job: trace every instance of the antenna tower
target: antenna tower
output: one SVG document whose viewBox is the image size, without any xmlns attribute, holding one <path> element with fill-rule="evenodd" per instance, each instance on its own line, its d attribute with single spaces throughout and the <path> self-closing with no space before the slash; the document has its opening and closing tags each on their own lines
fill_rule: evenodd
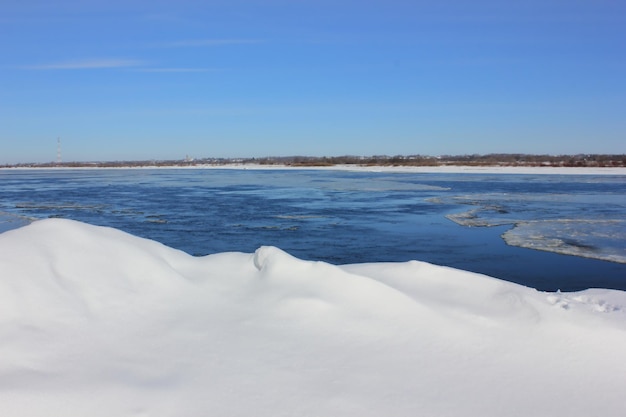
<svg viewBox="0 0 626 417">
<path fill-rule="evenodd" d="M 57 164 L 60 164 L 62 162 L 61 153 L 61 140 L 59 136 L 57 139 L 57 161 L 56 159 Z"/>
</svg>

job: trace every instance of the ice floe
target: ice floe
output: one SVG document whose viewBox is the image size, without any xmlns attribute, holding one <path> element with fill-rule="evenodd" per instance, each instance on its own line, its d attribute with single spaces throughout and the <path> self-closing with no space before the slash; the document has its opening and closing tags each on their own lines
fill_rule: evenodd
<svg viewBox="0 0 626 417">
<path fill-rule="evenodd" d="M 626 234 L 626 221 L 622 219 L 620 209 L 612 209 L 611 205 L 621 208 L 622 196 L 603 196 L 604 202 L 588 202 L 588 196 L 553 194 L 516 194 L 495 193 L 489 194 L 463 195 L 429 199 L 432 204 L 457 204 L 473 207 L 468 210 L 447 214 L 446 218 L 460 225 L 468 227 L 490 227 L 508 225 L 512 227 L 501 236 L 508 245 L 621 263 L 626 263 L 626 248 L 623 244 Z"/>
</svg>

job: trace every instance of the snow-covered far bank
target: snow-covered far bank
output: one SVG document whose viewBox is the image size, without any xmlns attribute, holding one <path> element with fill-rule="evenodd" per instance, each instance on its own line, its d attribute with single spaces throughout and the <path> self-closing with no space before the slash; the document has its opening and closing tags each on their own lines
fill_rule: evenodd
<svg viewBox="0 0 626 417">
<path fill-rule="evenodd" d="M 419 262 L 347 265 L 341 266 L 299 260 L 276 248 L 263 246 L 254 253 L 222 253 L 199 258 L 117 230 L 61 219 L 47 219 L 0 235 L 0 415 L 13 416 L 229 416 L 505 416 L 621 416 L 624 410 L 623 394 L 626 390 L 626 293 L 612 290 L 589 290 L 577 293 L 544 293 L 486 276 Z"/>
<path fill-rule="evenodd" d="M 540 174 L 557 175 L 626 175 L 626 168 L 619 167 L 615 168 L 565 167 L 519 167 L 497 166 L 451 166 L 421 167 L 397 166 L 389 167 L 383 166 L 381 167 L 360 167 L 360 169 L 377 172 L 438 173 L 499 174 L 529 174 L 536 175 Z"/>
<path fill-rule="evenodd" d="M 555 175 L 626 175 L 626 167 L 526 167 L 496 166 L 457 166 L 453 165 L 439 166 L 370 166 L 349 164 L 345 165 L 315 166 L 301 166 L 257 164 L 200 164 L 179 166 L 178 165 L 164 166 L 151 165 L 141 166 L 91 167 L 24 167 L 0 168 L 0 171 L 5 170 L 90 170 L 106 169 L 108 170 L 125 169 L 225 169 L 248 170 L 333 170 L 347 171 L 403 173 L 426 173 L 457 174 L 461 173 L 474 174 L 527 174 L 536 175 L 540 174 Z"/>
<path fill-rule="evenodd" d="M 539 174 L 558 175 L 626 175 L 626 168 L 619 167 L 615 168 L 565 167 L 519 167 L 497 166 L 455 166 L 451 165 L 445 166 L 381 166 L 345 165 L 319 166 L 303 167 L 280 165 L 257 165 L 243 164 L 241 165 L 233 164 L 231 165 L 199 166 L 189 168 L 244 169 L 295 169 L 330 170 L 401 173 L 444 173 L 455 174 L 459 173 L 490 174 L 531 174 L 535 175 Z"/>
</svg>

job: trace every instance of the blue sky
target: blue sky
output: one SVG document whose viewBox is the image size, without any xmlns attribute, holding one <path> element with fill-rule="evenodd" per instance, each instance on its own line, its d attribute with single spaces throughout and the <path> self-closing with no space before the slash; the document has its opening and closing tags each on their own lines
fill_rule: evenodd
<svg viewBox="0 0 626 417">
<path fill-rule="evenodd" d="M 55 161 L 58 136 L 62 140 L 64 161 L 151 159 L 178 159 L 186 157 L 252 157 L 280 155 L 454 154 L 508 152 L 561 154 L 568 153 L 626 153 L 626 2 L 619 0 L 432 1 L 186 0 L 56 0 L 0 0 L 0 163 Z"/>
</svg>

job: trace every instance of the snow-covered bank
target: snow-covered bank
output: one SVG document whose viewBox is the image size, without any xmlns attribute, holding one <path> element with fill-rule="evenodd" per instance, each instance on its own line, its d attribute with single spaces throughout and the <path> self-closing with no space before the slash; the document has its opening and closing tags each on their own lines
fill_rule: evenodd
<svg viewBox="0 0 626 417">
<path fill-rule="evenodd" d="M 323 166 L 300 166 L 256 164 L 199 164 L 180 166 L 175 165 L 169 166 L 128 166 L 106 167 L 48 167 L 44 168 L 28 167 L 0 168 L 0 170 L 97 170 L 102 169 L 109 170 L 132 169 L 140 170 L 151 169 L 221 169 L 254 170 L 330 170 L 372 172 L 407 173 L 429 173 L 452 174 L 464 173 L 473 174 L 527 174 L 536 175 L 540 174 L 553 175 L 626 175 L 626 168 L 622 167 L 537 167 L 485 166 L 463 166 L 457 165 L 435 166 L 384 166 L 356 165 L 352 164 Z"/>
<path fill-rule="evenodd" d="M 373 172 L 406 173 L 428 173 L 451 174 L 465 173 L 472 174 L 527 174 L 536 175 L 540 174 L 553 175 L 626 175 L 626 168 L 620 167 L 536 167 L 486 166 L 465 166 L 457 165 L 435 166 L 377 166 L 348 164 L 344 165 L 316 166 L 297 166 L 250 164 L 230 164 L 226 165 L 200 165 L 185 167 L 191 169 L 239 169 L 262 170 L 291 170 L 296 169 L 319 170 L 331 170 Z"/>
<path fill-rule="evenodd" d="M 477 174 L 527 174 L 536 175 L 540 174 L 553 175 L 626 175 L 626 168 L 619 167 L 615 168 L 568 167 L 531 167 L 491 166 L 455 166 L 451 165 L 447 166 L 422 167 L 402 166 L 363 166 L 355 167 L 348 165 L 344 166 L 336 166 L 335 169 L 360 170 L 375 172 L 420 173 L 442 173 L 456 174 L 460 173 Z"/>
<path fill-rule="evenodd" d="M 0 415 L 15 416 L 288 416 L 555 416 L 622 416 L 626 383 L 626 292 L 593 289 L 578 293 L 544 293 L 493 278 L 419 262 L 335 266 L 299 260 L 273 247 L 261 247 L 254 254 L 224 253 L 199 258 L 117 230 L 53 218 L 0 234 Z"/>
</svg>

